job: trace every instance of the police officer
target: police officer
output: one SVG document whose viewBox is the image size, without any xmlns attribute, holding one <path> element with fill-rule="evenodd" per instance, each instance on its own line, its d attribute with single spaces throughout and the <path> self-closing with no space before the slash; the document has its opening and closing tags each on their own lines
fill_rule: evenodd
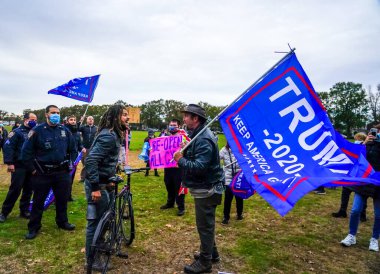
<svg viewBox="0 0 380 274">
<path fill-rule="evenodd" d="M 44 208 L 44 202 L 51 188 L 55 196 L 56 206 L 56 223 L 59 228 L 66 230 L 75 230 L 75 225 L 68 223 L 67 208 L 68 192 L 70 181 L 70 168 L 71 164 L 75 159 L 77 153 L 71 132 L 65 127 L 59 124 L 60 120 L 60 111 L 58 107 L 54 105 L 46 106 L 45 115 L 47 122 L 39 125 L 29 132 L 28 139 L 24 144 L 22 150 L 22 160 L 24 161 L 26 168 L 32 172 L 32 188 L 34 192 L 33 199 L 33 205 L 30 218 L 28 225 L 28 232 L 25 237 L 27 239 L 34 239 L 41 227 L 41 221 Z"/>
<path fill-rule="evenodd" d="M 76 117 L 74 115 L 70 115 L 67 120 L 67 122 L 66 126 L 70 131 L 71 132 L 74 139 L 75 146 L 78 153 L 77 155 L 81 152 L 85 153 L 87 151 L 86 150 L 83 146 L 80 134 L 78 130 L 78 125 L 76 121 Z M 72 197 L 72 186 L 74 181 L 75 175 L 75 171 L 77 170 L 74 170 L 73 172 L 72 170 L 71 181 L 69 188 L 69 196 L 68 201 L 74 201 L 74 199 Z"/>
<path fill-rule="evenodd" d="M 94 124 L 94 119 L 92 116 L 88 116 L 86 122 L 88 123 L 84 126 L 81 126 L 79 130 L 81 132 L 83 141 L 83 146 L 86 150 L 83 154 L 81 161 L 82 161 L 83 167 L 81 171 L 81 181 L 85 182 L 84 181 L 86 176 L 86 170 L 84 167 L 85 160 L 87 156 L 87 151 L 91 146 L 93 142 L 98 128 Z"/>
<path fill-rule="evenodd" d="M 7 195 L 3 204 L 0 216 L 0 222 L 4 222 L 12 210 L 22 190 L 20 202 L 20 217 L 28 219 L 30 217 L 29 206 L 32 193 L 30 182 L 31 173 L 26 170 L 21 158 L 21 149 L 23 144 L 27 139 L 28 134 L 32 128 L 36 125 L 37 118 L 35 114 L 31 113 L 26 113 L 24 116 L 24 124 L 10 132 L 8 136 L 8 139 L 5 143 L 3 148 L 4 162 L 8 166 L 7 171 L 11 173 L 11 183 Z"/>
</svg>

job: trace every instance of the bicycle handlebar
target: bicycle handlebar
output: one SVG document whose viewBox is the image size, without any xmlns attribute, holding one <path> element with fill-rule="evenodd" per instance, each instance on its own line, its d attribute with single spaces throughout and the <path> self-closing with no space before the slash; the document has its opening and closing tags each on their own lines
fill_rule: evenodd
<svg viewBox="0 0 380 274">
<path fill-rule="evenodd" d="M 139 172 L 144 171 L 150 170 L 150 168 L 149 167 L 137 168 L 132 168 L 128 166 L 124 168 L 125 175 L 126 173 L 127 175 L 130 174 Z"/>
</svg>

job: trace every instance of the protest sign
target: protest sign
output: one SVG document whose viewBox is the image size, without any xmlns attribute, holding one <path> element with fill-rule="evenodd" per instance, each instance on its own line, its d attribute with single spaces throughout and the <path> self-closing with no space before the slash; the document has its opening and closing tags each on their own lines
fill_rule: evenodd
<svg viewBox="0 0 380 274">
<path fill-rule="evenodd" d="M 150 168 L 154 169 L 167 168 L 177 167 L 177 163 L 174 161 L 172 161 L 174 153 L 180 149 L 180 145 L 182 141 L 183 137 L 182 135 L 170 135 L 172 136 L 167 136 L 155 138 L 149 140 L 150 148 L 149 158 Z"/>
</svg>

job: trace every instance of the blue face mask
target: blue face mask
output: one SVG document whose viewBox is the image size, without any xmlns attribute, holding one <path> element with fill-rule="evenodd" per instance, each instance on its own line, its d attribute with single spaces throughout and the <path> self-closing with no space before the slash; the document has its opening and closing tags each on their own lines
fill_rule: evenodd
<svg viewBox="0 0 380 274">
<path fill-rule="evenodd" d="M 28 127 L 30 128 L 34 128 L 37 124 L 37 122 L 33 120 L 29 120 L 28 123 Z"/>
<path fill-rule="evenodd" d="M 60 115 L 58 114 L 52 114 L 49 116 L 49 120 L 52 124 L 57 125 L 60 121 Z"/>
<path fill-rule="evenodd" d="M 178 127 L 176 126 L 170 126 L 168 127 L 169 131 L 169 132 L 174 133 L 176 133 L 178 131 Z"/>
</svg>

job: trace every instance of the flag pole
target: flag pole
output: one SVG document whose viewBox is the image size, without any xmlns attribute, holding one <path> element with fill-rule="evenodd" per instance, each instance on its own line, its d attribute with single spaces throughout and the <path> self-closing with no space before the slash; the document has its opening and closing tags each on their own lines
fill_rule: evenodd
<svg viewBox="0 0 380 274">
<path fill-rule="evenodd" d="M 290 51 L 274 65 L 269 69 L 260 77 L 252 84 L 241 94 L 232 102 L 227 106 L 217 115 L 209 122 L 206 124 L 202 130 L 198 132 L 198 134 L 191 139 L 180 151 L 182 153 L 196 138 L 200 135 L 214 122 L 219 119 L 222 114 L 232 105 L 242 98 L 248 91 L 265 77 L 275 68 L 292 54 L 293 54 L 296 49 L 294 48 L 290 48 Z"/>
<path fill-rule="evenodd" d="M 84 120 L 84 118 L 87 112 L 89 105 L 88 103 L 84 113 L 81 118 L 80 122 L 80 126 L 81 126 Z"/>
</svg>

